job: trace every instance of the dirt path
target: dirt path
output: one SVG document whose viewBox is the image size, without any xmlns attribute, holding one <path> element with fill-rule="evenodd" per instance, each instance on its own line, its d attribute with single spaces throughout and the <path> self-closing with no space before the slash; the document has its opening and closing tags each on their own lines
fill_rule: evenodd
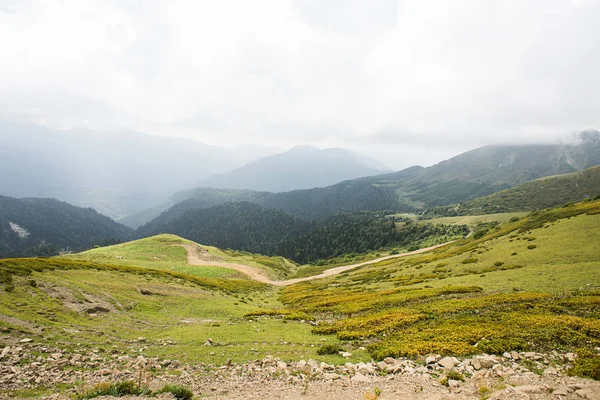
<svg viewBox="0 0 600 400">
<path fill-rule="evenodd" d="M 409 252 L 394 255 L 390 255 L 359 263 L 331 268 L 320 274 L 308 277 L 298 278 L 280 281 L 276 281 L 269 278 L 264 272 L 257 268 L 246 265 L 228 262 L 210 255 L 195 245 L 180 245 L 187 250 L 187 261 L 188 265 L 197 266 L 214 266 L 233 269 L 245 274 L 256 281 L 277 286 L 287 286 L 301 282 L 319 279 L 339 274 L 345 271 L 351 270 L 363 266 L 373 264 L 386 260 L 414 255 L 426 252 L 446 245 L 454 241 L 441 244 Z"/>
</svg>

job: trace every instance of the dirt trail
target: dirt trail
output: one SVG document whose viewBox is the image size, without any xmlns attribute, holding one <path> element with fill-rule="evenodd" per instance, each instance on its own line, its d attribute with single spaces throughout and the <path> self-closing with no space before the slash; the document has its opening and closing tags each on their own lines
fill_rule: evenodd
<svg viewBox="0 0 600 400">
<path fill-rule="evenodd" d="M 443 246 L 453 242 L 453 241 L 409 252 L 394 255 L 390 255 L 359 263 L 331 268 L 317 275 L 280 281 L 276 281 L 266 276 L 264 272 L 257 268 L 246 265 L 228 262 L 210 255 L 204 251 L 202 255 L 198 253 L 203 251 L 200 247 L 190 244 L 181 246 L 187 250 L 187 261 L 188 265 L 197 266 L 214 266 L 233 269 L 247 275 L 252 279 L 260 282 L 278 286 L 287 286 L 301 282 L 319 279 L 339 274 L 345 271 L 351 270 L 359 267 L 372 264 L 386 260 L 414 255 L 426 252 Z"/>
</svg>

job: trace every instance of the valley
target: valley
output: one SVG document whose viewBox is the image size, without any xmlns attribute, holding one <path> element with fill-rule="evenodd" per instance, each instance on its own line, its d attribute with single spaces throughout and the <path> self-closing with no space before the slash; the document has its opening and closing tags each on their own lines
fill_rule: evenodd
<svg viewBox="0 0 600 400">
<path fill-rule="evenodd" d="M 599 256 L 596 245 L 600 240 L 600 200 L 535 213 L 497 226 L 478 238 L 471 237 L 409 254 L 399 254 L 334 271 L 337 275 L 319 276 L 284 286 L 272 284 L 305 268 L 281 257 L 268 257 L 198 245 L 169 234 L 49 259 L 0 259 L 2 294 L 0 298 L 0 348 L 7 349 L 0 360 L 2 394 L 42 395 L 57 389 L 64 393 L 86 393 L 97 383 L 137 378 L 140 373 L 154 387 L 168 383 L 185 385 L 201 396 L 243 396 L 235 385 L 254 385 L 265 379 L 265 387 L 296 395 L 339 390 L 343 387 L 361 396 L 378 387 L 385 394 L 399 393 L 397 383 L 406 381 L 406 396 L 415 396 L 415 382 L 432 396 L 459 395 L 463 398 L 509 398 L 515 393 L 554 399 L 549 390 L 566 391 L 565 398 L 577 398 L 577 390 L 596 390 L 591 382 L 566 377 L 566 372 L 597 379 L 599 356 L 593 351 L 600 346 L 598 295 L 600 288 Z M 438 383 L 452 369 L 462 377 L 449 388 Z M 229 266 L 242 265 L 267 279 L 256 279 Z M 483 354 L 494 354 L 490 362 L 474 361 Z M 458 357 L 447 370 L 444 356 Z M 255 393 L 265 393 L 257 386 Z"/>
</svg>

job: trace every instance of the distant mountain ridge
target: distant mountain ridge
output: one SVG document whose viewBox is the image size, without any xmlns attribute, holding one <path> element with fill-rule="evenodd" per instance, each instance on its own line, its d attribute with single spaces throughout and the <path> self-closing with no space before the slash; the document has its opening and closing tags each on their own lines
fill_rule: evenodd
<svg viewBox="0 0 600 400">
<path fill-rule="evenodd" d="M 574 143 L 560 143 L 553 145 L 514 145 L 486 146 L 469 151 L 430 167 L 409 173 L 405 170 L 390 174 L 365 178 L 367 182 L 389 188 L 397 193 L 399 203 L 421 209 L 446 205 L 486 195 L 543 177 L 574 172 L 600 164 L 600 131 L 588 130 L 576 135 Z"/>
<path fill-rule="evenodd" d="M 600 166 L 595 166 L 582 171 L 541 178 L 486 196 L 477 198 L 457 204 L 435 208 L 429 211 L 427 215 L 432 217 L 443 216 L 473 215 L 540 210 L 560 206 L 572 202 L 579 202 L 586 199 L 592 199 L 600 196 Z"/>
<path fill-rule="evenodd" d="M 0 257 L 8 257 L 40 255 L 55 255 L 59 250 L 67 248 L 76 251 L 88 249 L 95 245 L 111 244 L 132 238 L 134 234 L 132 230 L 89 208 L 76 207 L 67 203 L 52 199 L 28 198 L 18 199 L 4 196 L 0 196 Z"/>
<path fill-rule="evenodd" d="M 269 156 L 231 171 L 213 176 L 200 181 L 200 186 L 224 189 L 240 189 L 273 192 L 280 192 L 329 186 L 339 182 L 380 173 L 389 169 L 382 164 L 375 160 L 348 150 L 335 148 L 325 149 L 320 149 L 310 146 L 305 145 L 295 147 L 285 152 Z"/>
<path fill-rule="evenodd" d="M 36 125 L 9 122 L 0 120 L 0 170 L 12 172 L 0 174 L 0 194 L 16 197 L 29 197 L 54 198 L 77 205 L 93 208 L 114 219 L 152 206 L 179 190 L 196 186 L 199 179 L 240 166 L 239 155 L 228 149 L 206 145 L 192 140 L 151 135 L 136 132 L 88 131 L 78 130 L 64 131 Z"/>
<path fill-rule="evenodd" d="M 159 218 L 165 221 L 184 209 L 204 208 L 229 202 L 247 201 L 282 210 L 304 218 L 317 218 L 342 212 L 391 210 L 400 211 L 420 211 L 456 203 L 491 194 L 542 177 L 574 172 L 581 168 L 587 168 L 600 164 L 600 132 L 589 130 L 576 136 L 572 143 L 549 145 L 520 145 L 486 146 L 462 154 L 427 168 L 415 166 L 400 171 L 346 181 L 328 187 L 293 191 L 271 194 L 264 192 L 203 188 L 192 189 L 179 192 L 166 203 L 122 220 L 128 226 L 139 227 L 180 202 L 187 201 Z"/>
</svg>

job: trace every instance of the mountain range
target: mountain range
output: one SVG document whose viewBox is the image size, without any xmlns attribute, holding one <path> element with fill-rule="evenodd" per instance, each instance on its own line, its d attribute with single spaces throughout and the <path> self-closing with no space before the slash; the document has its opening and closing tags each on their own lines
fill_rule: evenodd
<svg viewBox="0 0 600 400">
<path fill-rule="evenodd" d="M 157 224 L 178 216 L 185 210 L 206 208 L 228 202 L 249 201 L 268 207 L 277 208 L 302 218 L 317 218 L 338 213 L 365 210 L 376 211 L 387 210 L 413 212 L 422 212 L 435 207 L 444 206 L 491 194 L 538 178 L 574 172 L 600 164 L 600 132 L 590 130 L 581 133 L 569 144 L 539 145 L 486 146 L 462 154 L 427 168 L 415 166 L 397 172 L 345 181 L 326 187 L 275 193 L 241 190 L 205 188 L 190 189 L 176 193 L 167 202 L 120 220 L 124 224 L 136 228 L 156 218 L 152 223 Z"/>
<path fill-rule="evenodd" d="M 323 150 L 310 146 L 297 146 L 285 152 L 269 156 L 231 171 L 215 175 L 201 181 L 199 186 L 228 189 L 246 189 L 259 191 L 278 192 L 329 186 L 342 181 L 378 174 L 390 169 L 375 160 L 345 149 L 332 148 Z"/>
<path fill-rule="evenodd" d="M 93 208 L 99 212 L 116 219 L 135 213 L 164 202 L 174 192 L 192 187 L 207 186 L 235 188 L 246 187 L 256 190 L 280 191 L 331 185 L 340 181 L 380 173 L 388 168 L 374 160 L 347 150 L 339 149 L 321 150 L 305 146 L 274 155 L 280 149 L 250 145 L 231 149 L 203 144 L 194 140 L 152 135 L 128 131 L 59 130 L 46 127 L 0 120 L 0 169 L 11 172 L 0 174 L 0 194 L 15 197 L 31 197 L 54 198 L 80 206 Z"/>
</svg>

